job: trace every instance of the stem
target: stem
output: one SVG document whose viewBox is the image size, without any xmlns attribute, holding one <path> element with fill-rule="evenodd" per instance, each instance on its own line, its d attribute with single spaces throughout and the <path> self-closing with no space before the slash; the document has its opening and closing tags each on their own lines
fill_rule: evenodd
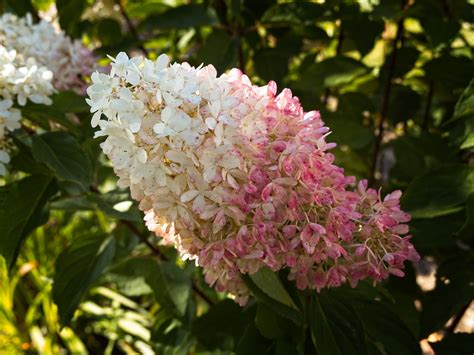
<svg viewBox="0 0 474 355">
<path fill-rule="evenodd" d="M 430 80 L 427 97 L 426 107 L 425 110 L 422 125 L 422 130 L 425 131 L 428 129 L 431 117 L 431 108 L 433 96 L 434 87 L 434 83 Z"/>
<path fill-rule="evenodd" d="M 388 76 L 384 91 L 381 111 L 380 118 L 377 129 L 378 133 L 376 138 L 375 145 L 373 153 L 372 161 L 370 173 L 370 185 L 376 180 L 375 176 L 376 172 L 378 158 L 384 133 L 384 126 L 386 118 L 388 114 L 390 97 L 392 86 L 392 80 L 394 75 L 396 64 L 398 49 L 398 43 L 401 42 L 403 35 L 403 29 L 404 17 L 401 17 L 397 23 L 397 32 L 395 40 L 393 42 L 393 48 L 390 60 L 388 72 Z"/>
<path fill-rule="evenodd" d="M 120 12 L 125 21 L 126 22 L 130 32 L 131 33 L 138 43 L 138 47 L 147 57 L 148 55 L 148 50 L 144 47 L 137 31 L 131 19 L 126 12 L 126 10 L 122 2 L 122 0 L 116 0 L 116 4 L 119 6 Z"/>
</svg>

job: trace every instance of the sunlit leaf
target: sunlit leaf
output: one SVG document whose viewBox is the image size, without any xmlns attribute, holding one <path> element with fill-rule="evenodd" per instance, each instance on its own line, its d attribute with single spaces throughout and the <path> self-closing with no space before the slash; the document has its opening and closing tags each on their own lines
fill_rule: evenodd
<svg viewBox="0 0 474 355">
<path fill-rule="evenodd" d="M 62 324 L 67 325 L 73 317 L 75 311 L 89 287 L 95 282 L 113 258 L 115 250 L 115 239 L 111 236 L 108 237 L 104 236 L 92 235 L 75 239 L 61 254 L 56 261 L 56 272 L 54 277 L 53 290 L 53 298 L 58 307 L 59 316 Z"/>
</svg>

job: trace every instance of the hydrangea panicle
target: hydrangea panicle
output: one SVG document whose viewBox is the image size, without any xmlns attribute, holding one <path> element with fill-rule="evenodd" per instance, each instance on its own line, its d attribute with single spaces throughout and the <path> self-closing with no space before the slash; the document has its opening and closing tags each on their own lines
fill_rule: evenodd
<svg viewBox="0 0 474 355">
<path fill-rule="evenodd" d="M 25 106 L 28 100 L 34 103 L 48 105 L 52 104 L 51 95 L 58 90 L 74 90 L 79 93 L 84 93 L 86 85 L 84 77 L 90 75 L 96 66 L 96 59 L 89 50 L 84 47 L 80 41 L 73 41 L 52 24 L 44 20 L 34 24 L 32 18 L 29 14 L 21 18 L 5 12 L 0 18 L 0 176 L 6 175 L 6 165 L 10 160 L 10 153 L 11 144 L 6 135 L 6 131 L 11 131 L 21 126 L 19 122 L 21 115 L 20 110 L 11 108 L 14 100 L 21 106 Z"/>
<path fill-rule="evenodd" d="M 213 65 L 195 68 L 186 63 L 169 63 L 169 58 L 162 54 L 155 62 L 141 57 L 130 58 L 121 52 L 113 61 L 110 75 L 93 73 L 87 101 L 93 113 L 92 127 L 98 126 L 97 136 L 106 136 L 101 148 L 111 160 L 122 187 L 129 187 L 133 198 L 138 200 L 148 228 L 178 250 L 183 258 L 193 260 L 204 269 L 206 281 L 218 290 L 231 292 L 242 305 L 246 303 L 249 292 L 239 276 L 243 273 L 254 273 L 264 266 L 276 271 L 285 267 L 299 289 L 335 287 L 347 282 L 355 286 L 359 280 L 369 277 L 378 282 L 391 274 L 402 276 L 404 260 L 417 260 L 418 256 L 407 236 L 409 215 L 399 209 L 400 191 L 389 194 L 384 199 L 363 180 L 354 191 L 355 178 L 344 175 L 344 170 L 334 164 L 334 156 L 327 151 L 335 145 L 325 141 L 329 131 L 317 111 L 306 112 L 288 88 L 278 93 L 274 81 L 263 87 L 252 85 L 248 77 L 236 69 L 218 77 Z"/>
</svg>

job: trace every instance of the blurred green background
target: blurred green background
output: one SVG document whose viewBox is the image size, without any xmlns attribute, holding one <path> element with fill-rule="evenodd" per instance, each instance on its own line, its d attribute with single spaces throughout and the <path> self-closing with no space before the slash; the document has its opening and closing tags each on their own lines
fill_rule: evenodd
<svg viewBox="0 0 474 355">
<path fill-rule="evenodd" d="M 322 292 L 321 300 L 329 338 L 335 338 L 341 354 L 431 354 L 472 354 L 473 309 L 469 307 L 474 293 L 474 129 L 473 2 L 458 0 L 381 0 L 293 2 L 266 0 L 163 1 L 101 0 L 1 0 L 0 9 L 22 15 L 28 12 L 56 20 L 71 37 L 82 39 L 107 64 L 106 53 L 114 56 L 121 50 L 154 58 L 165 52 L 175 60 L 214 65 L 220 73 L 237 66 L 259 85 L 275 79 L 279 88 L 289 87 L 301 100 L 306 111 L 317 109 L 333 132 L 327 140 L 339 143 L 333 152 L 346 173 L 370 180 L 373 185 L 382 187 L 382 194 L 398 188 L 405 192 L 401 206 L 412 214 L 411 234 L 422 259 L 418 265 L 407 265 L 407 277 L 391 279 L 376 289 L 365 283 L 355 290 L 343 289 Z M 56 131 L 32 137 L 18 131 L 14 138 L 17 148 L 12 164 L 14 172 L 0 189 L 0 223 L 6 223 L 29 210 L 21 238 L 29 235 L 14 264 L 13 257 L 0 265 L 0 353 L 79 354 L 161 353 L 166 354 L 210 353 L 271 354 L 312 353 L 311 340 L 305 333 L 312 319 L 306 319 L 301 328 L 296 328 L 259 298 L 243 309 L 206 286 L 199 269 L 178 259 L 174 251 L 158 245 L 159 239 L 148 234 L 127 192 L 116 188 L 113 172 L 94 139 L 85 99 L 71 93 L 58 93 L 51 108 L 30 104 L 23 112 L 27 125 L 38 132 Z M 82 169 L 71 180 L 66 167 L 51 163 L 56 158 L 79 161 Z M 356 324 L 343 302 L 333 301 L 350 297 L 361 320 Z M 46 146 L 51 148 L 39 155 L 38 151 Z"/>
</svg>

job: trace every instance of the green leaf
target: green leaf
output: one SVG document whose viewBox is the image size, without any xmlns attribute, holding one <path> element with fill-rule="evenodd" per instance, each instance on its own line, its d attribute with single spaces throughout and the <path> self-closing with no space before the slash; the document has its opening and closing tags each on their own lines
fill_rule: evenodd
<svg viewBox="0 0 474 355">
<path fill-rule="evenodd" d="M 152 289 L 157 300 L 161 305 L 171 311 L 176 316 L 181 318 L 184 317 L 191 292 L 191 281 L 189 276 L 175 264 L 170 262 L 161 262 L 151 259 L 145 259 L 148 266 L 149 273 L 146 276 L 146 281 Z"/>
<path fill-rule="evenodd" d="M 252 322 L 254 313 L 247 309 L 243 310 L 240 306 L 230 299 L 226 299 L 216 304 L 206 313 L 194 321 L 192 327 L 192 331 L 199 343 L 199 347 L 208 350 L 218 350 L 216 349 L 231 351 L 235 349 L 244 332 L 246 325 Z"/>
<path fill-rule="evenodd" d="M 47 108 L 50 108 L 60 112 L 71 113 L 89 113 L 89 107 L 86 103 L 83 97 L 72 91 L 62 91 L 54 95 L 50 98 L 54 101 L 53 102 L 52 106 Z M 44 108 L 44 105 L 41 106 Z"/>
<path fill-rule="evenodd" d="M 335 338 L 331 330 L 326 316 L 321 307 L 318 296 L 311 297 L 310 313 L 310 317 L 311 337 L 318 354 L 335 354 L 333 355 L 342 354 L 338 346 Z"/>
<path fill-rule="evenodd" d="M 266 304 L 274 311 L 286 318 L 292 320 L 295 324 L 300 325 L 302 324 L 302 315 L 296 306 L 276 274 L 274 274 L 270 269 L 263 268 L 253 275 L 242 275 L 242 278 L 248 287 L 258 300 Z"/>
<path fill-rule="evenodd" d="M 285 329 L 282 329 L 280 322 L 281 318 L 269 307 L 262 303 L 258 305 L 255 323 L 258 329 L 263 336 L 269 339 L 276 339 L 285 336 Z"/>
<path fill-rule="evenodd" d="M 337 346 L 342 354 L 347 355 L 351 354 L 358 355 L 367 354 L 367 347 L 364 329 L 362 323 L 350 302 L 345 302 L 339 298 L 337 292 L 323 292 L 316 296 L 319 300 L 320 306 L 329 326 L 333 338 L 337 340 Z M 322 325 L 318 322 L 315 326 L 317 331 Z"/>
<path fill-rule="evenodd" d="M 427 173 L 428 171 L 440 168 L 448 162 L 454 163 L 458 160 L 457 156 L 457 150 L 452 147 L 446 139 L 437 134 L 425 132 L 418 136 L 405 135 L 390 142 L 388 146 L 393 148 L 395 156 L 395 163 L 390 172 L 391 177 L 400 182 L 409 182 L 418 176 Z"/>
<path fill-rule="evenodd" d="M 20 131 L 17 131 L 10 135 L 17 149 L 17 153 L 12 158 L 11 165 L 14 170 L 25 172 L 34 175 L 50 175 L 50 171 L 48 167 L 43 164 L 39 163 L 34 159 L 31 147 L 25 143 L 29 141 L 29 137 L 28 137 Z"/>
<path fill-rule="evenodd" d="M 414 179 L 407 189 L 402 199 L 402 208 L 411 214 L 415 218 L 431 218 L 452 213 L 460 210 L 460 205 L 466 201 L 468 197 L 474 190 L 474 168 L 463 166 L 448 166 L 425 174 Z"/>
<path fill-rule="evenodd" d="M 152 290 L 146 281 L 146 276 L 149 272 L 148 268 L 149 264 L 148 259 L 138 258 L 129 258 L 110 268 L 110 269 L 104 277 L 106 282 L 113 282 L 116 286 L 118 291 L 129 297 L 134 297 L 152 293 Z"/>
<path fill-rule="evenodd" d="M 410 10 L 412 16 L 419 19 L 420 22 L 428 39 L 428 44 L 430 48 L 435 48 L 441 45 L 445 46 L 449 46 L 450 42 L 455 38 L 459 31 L 460 27 L 459 21 L 452 16 L 454 2 L 448 5 L 447 9 L 443 3 L 427 1 L 418 1 Z M 446 11 L 451 14 L 446 17 Z"/>
<path fill-rule="evenodd" d="M 302 72 L 299 83 L 295 84 L 301 89 L 306 90 L 312 90 L 319 87 L 333 87 L 343 85 L 351 82 L 359 76 L 368 72 L 368 68 L 360 62 L 352 58 L 341 56 L 336 57 L 332 57 L 311 65 Z"/>
<path fill-rule="evenodd" d="M 194 27 L 210 25 L 217 23 L 217 18 L 215 13 L 212 9 L 200 4 L 186 4 L 168 10 L 162 13 L 153 15 L 150 16 L 143 21 L 140 26 L 149 30 L 160 29 L 174 29 Z"/>
<path fill-rule="evenodd" d="M 472 60 L 466 57 L 458 56 L 445 55 L 427 62 L 424 66 L 425 73 L 435 84 L 435 89 L 438 87 L 445 89 L 447 91 L 464 88 L 467 86 L 474 76 L 474 64 Z"/>
<path fill-rule="evenodd" d="M 421 354 L 419 343 L 416 337 L 393 309 L 393 304 L 389 300 L 391 296 L 385 289 L 381 291 L 373 287 L 367 282 L 362 282 L 354 289 L 347 285 L 322 292 L 321 304 L 337 340 L 337 344 L 343 354 L 349 353 L 392 354 Z M 363 331 L 363 335 L 358 335 Z M 366 339 L 367 343 L 362 338 Z"/>
<path fill-rule="evenodd" d="M 54 277 L 53 290 L 53 298 L 58 307 L 58 311 L 61 324 L 68 325 L 73 316 L 75 311 L 89 287 L 97 280 L 103 271 L 110 264 L 115 252 L 115 240 L 112 236 L 108 237 L 94 235 L 75 239 L 72 243 L 61 253 L 56 262 L 56 272 Z"/>
<path fill-rule="evenodd" d="M 256 327 L 253 323 L 249 323 L 245 329 L 244 333 L 241 338 L 235 352 L 237 355 L 260 354 L 266 354 L 268 350 L 272 343 L 266 339 L 261 335 Z"/>
<path fill-rule="evenodd" d="M 110 46 L 119 44 L 122 39 L 122 32 L 120 23 L 116 20 L 111 18 L 104 18 L 94 22 L 95 28 L 94 34 L 98 38 L 102 45 Z"/>
<path fill-rule="evenodd" d="M 38 136 L 34 136 L 32 148 L 34 157 L 38 162 L 46 164 L 55 174 L 61 180 L 71 181 L 80 185 L 84 191 L 88 191 L 91 181 L 90 161 L 76 140 L 69 134 L 65 132 L 50 132 Z"/>
<path fill-rule="evenodd" d="M 291 25 L 295 25 L 309 23 L 313 22 L 322 15 L 324 11 L 324 7 L 319 4 L 308 2 L 299 2 L 295 3 L 287 3 L 277 4 L 269 8 L 263 15 L 260 22 L 265 25 L 267 24 L 284 26 Z"/>
<path fill-rule="evenodd" d="M 203 45 L 199 49 L 196 55 L 197 64 L 205 63 L 214 65 L 219 73 L 222 73 L 226 70 L 236 65 L 237 59 L 237 50 L 238 40 L 232 37 L 224 31 L 216 29 L 207 37 Z"/>
<path fill-rule="evenodd" d="M 397 51 L 396 62 L 393 74 L 393 78 L 403 78 L 404 75 L 414 68 L 417 60 L 420 55 L 420 53 L 415 47 L 411 46 L 406 46 L 401 48 Z M 379 77 L 382 83 L 386 83 L 389 70 L 391 63 L 389 57 L 391 57 L 392 53 L 388 53 L 387 57 L 384 62 L 384 64 L 381 69 L 381 73 Z"/>
<path fill-rule="evenodd" d="M 262 268 L 254 274 L 250 275 L 250 277 L 257 287 L 270 297 L 283 304 L 298 311 L 298 309 L 288 293 L 284 287 L 277 274 L 267 268 Z"/>
<path fill-rule="evenodd" d="M 361 54 L 363 56 L 369 52 L 373 47 L 377 38 L 381 35 L 384 29 L 384 23 L 380 20 L 373 20 L 365 13 L 358 13 L 358 14 L 342 21 L 342 27 L 344 32 L 344 36 L 348 37 L 354 41 L 357 48 Z"/>
<path fill-rule="evenodd" d="M 469 135 L 464 141 L 460 147 L 460 149 L 469 149 L 474 147 L 474 132 L 473 132 L 469 134 Z"/>
<path fill-rule="evenodd" d="M 82 0 L 56 0 L 56 5 L 59 17 L 60 27 L 70 35 L 77 35 L 77 26 L 81 19 L 82 14 L 87 6 L 87 2 Z"/>
<path fill-rule="evenodd" d="M 426 219 L 416 219 L 410 222 L 410 232 L 413 236 L 412 242 L 418 251 L 420 249 L 425 250 L 427 249 L 431 250 L 439 248 L 454 248 L 457 242 L 455 236 L 462 226 L 464 221 L 464 215 L 463 211 L 458 213 Z"/>
<path fill-rule="evenodd" d="M 254 61 L 255 69 L 260 78 L 266 81 L 273 80 L 281 84 L 289 69 L 289 55 L 288 53 L 277 48 L 262 48 L 264 49 L 257 50 L 254 55 Z"/>
<path fill-rule="evenodd" d="M 474 116 L 474 80 L 471 80 L 467 88 L 466 88 L 456 104 L 453 116 L 450 122 L 460 119 Z"/>
<path fill-rule="evenodd" d="M 0 200 L 0 254 L 3 255 L 10 269 L 13 266 L 23 243 L 27 236 L 37 227 L 47 222 L 49 215 L 49 211 L 45 210 L 45 206 L 48 201 L 56 192 L 56 187 L 54 182 L 50 176 L 38 175 L 33 175 L 0 188 L 0 191 L 3 197 Z"/>
<path fill-rule="evenodd" d="M 332 132 L 328 139 L 341 145 L 345 145 L 355 149 L 359 149 L 368 146 L 374 139 L 374 135 L 372 129 L 369 128 L 362 125 L 361 120 L 362 122 L 361 116 L 354 115 L 350 116 L 338 113 L 332 116 L 334 117 L 329 119 L 326 117 L 325 121 L 330 128 Z"/>
<path fill-rule="evenodd" d="M 392 123 L 405 122 L 416 117 L 421 106 L 421 96 L 415 91 L 408 86 L 398 85 L 392 85 L 392 92 L 389 101 L 389 106 L 388 115 Z M 398 103 L 403 102 L 403 105 Z"/>
<path fill-rule="evenodd" d="M 355 304 L 354 307 L 359 316 L 367 335 L 368 340 L 378 348 L 381 354 L 406 354 L 421 355 L 421 350 L 417 339 L 414 335 L 393 310 L 385 304 L 372 300 L 368 301 L 360 301 Z"/>
</svg>

